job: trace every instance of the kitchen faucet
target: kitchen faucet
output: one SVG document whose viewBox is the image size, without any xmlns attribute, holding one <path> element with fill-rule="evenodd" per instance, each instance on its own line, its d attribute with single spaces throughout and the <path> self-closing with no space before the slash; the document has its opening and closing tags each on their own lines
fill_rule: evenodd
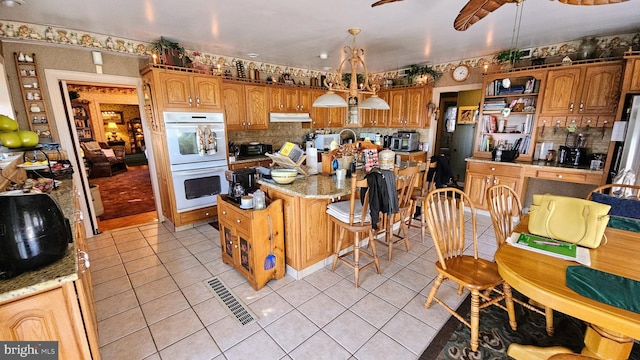
<svg viewBox="0 0 640 360">
<path fill-rule="evenodd" d="M 342 136 L 343 132 L 348 131 L 352 133 L 354 138 L 354 142 L 356 142 L 358 138 L 357 135 L 354 130 L 353 130 L 349 128 L 345 128 L 339 132 L 340 140 L 341 145 L 342 143 Z"/>
</svg>

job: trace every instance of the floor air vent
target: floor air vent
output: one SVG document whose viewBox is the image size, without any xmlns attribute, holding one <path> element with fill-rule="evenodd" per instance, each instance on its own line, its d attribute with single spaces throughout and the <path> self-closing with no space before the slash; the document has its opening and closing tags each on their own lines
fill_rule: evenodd
<svg viewBox="0 0 640 360">
<path fill-rule="evenodd" d="M 216 297 L 232 316 L 243 326 L 250 324 L 257 320 L 257 316 L 250 311 L 246 305 L 242 303 L 218 277 L 215 277 L 205 281 L 205 282 L 213 292 Z"/>
</svg>

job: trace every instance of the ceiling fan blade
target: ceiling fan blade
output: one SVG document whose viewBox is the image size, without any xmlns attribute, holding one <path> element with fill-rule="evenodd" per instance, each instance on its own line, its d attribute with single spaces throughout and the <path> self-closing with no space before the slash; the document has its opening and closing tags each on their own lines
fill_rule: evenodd
<svg viewBox="0 0 640 360">
<path fill-rule="evenodd" d="M 560 2 L 565 4 L 574 5 L 604 5 L 618 3 L 624 2 L 629 0 L 557 0 Z"/>
<path fill-rule="evenodd" d="M 506 3 L 515 2 L 512 0 L 470 0 L 462 9 L 454 21 L 454 28 L 459 31 L 463 31 L 468 29 L 472 25 L 500 7 Z"/>
<path fill-rule="evenodd" d="M 372 4 L 371 7 L 375 7 L 381 5 L 398 1 L 404 1 L 402 0 L 379 0 Z"/>
</svg>

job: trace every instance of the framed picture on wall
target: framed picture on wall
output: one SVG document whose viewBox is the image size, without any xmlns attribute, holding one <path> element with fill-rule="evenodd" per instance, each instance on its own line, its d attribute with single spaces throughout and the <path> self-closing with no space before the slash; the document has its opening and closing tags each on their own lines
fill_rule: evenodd
<svg viewBox="0 0 640 360">
<path fill-rule="evenodd" d="M 457 124 L 472 124 L 476 123 L 479 113 L 478 106 L 459 106 L 458 111 Z"/>
<path fill-rule="evenodd" d="M 124 122 L 123 116 L 123 112 L 119 111 L 102 111 L 101 114 L 103 119 L 103 123 L 106 124 L 110 122 L 113 122 L 117 124 L 123 124 Z"/>
</svg>

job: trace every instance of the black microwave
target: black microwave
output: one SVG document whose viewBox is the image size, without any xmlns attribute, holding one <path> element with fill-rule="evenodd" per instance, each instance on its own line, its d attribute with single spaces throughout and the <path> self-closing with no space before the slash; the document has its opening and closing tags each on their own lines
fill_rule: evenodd
<svg viewBox="0 0 640 360">
<path fill-rule="evenodd" d="M 247 144 L 240 144 L 240 151 L 239 156 L 256 156 L 263 155 L 266 153 L 273 153 L 272 145 L 268 144 L 256 143 L 251 143 Z"/>
</svg>

